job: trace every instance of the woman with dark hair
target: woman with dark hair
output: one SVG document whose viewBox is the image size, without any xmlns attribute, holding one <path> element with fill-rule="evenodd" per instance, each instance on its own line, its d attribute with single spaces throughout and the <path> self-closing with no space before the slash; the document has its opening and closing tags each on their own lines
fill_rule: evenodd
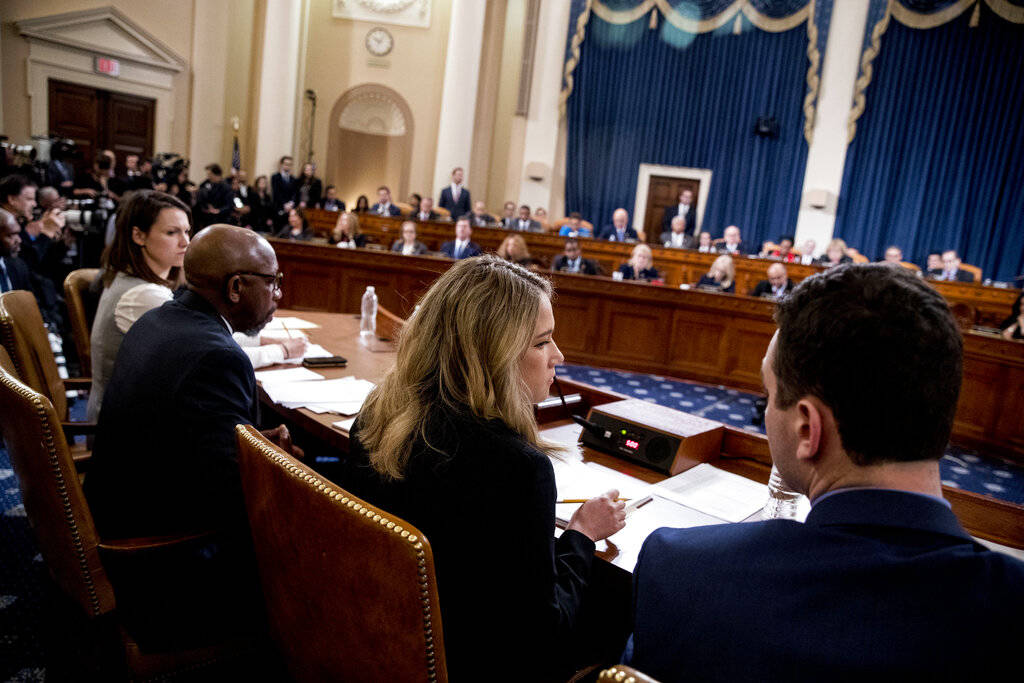
<svg viewBox="0 0 1024 683">
<path fill-rule="evenodd" d="M 288 213 L 287 223 L 275 236 L 281 238 L 303 241 L 311 240 L 314 235 L 303 210 L 296 208 L 292 208 Z"/>
<path fill-rule="evenodd" d="M 250 207 L 249 224 L 252 229 L 261 233 L 268 233 L 273 232 L 273 199 L 271 195 L 267 175 L 262 175 L 255 178 L 253 189 L 250 193 L 247 200 Z"/>
<path fill-rule="evenodd" d="M 357 199 L 354 210 L 354 212 L 358 213 L 362 213 L 370 211 L 370 206 L 366 195 L 360 195 Z"/>
<path fill-rule="evenodd" d="M 319 206 L 322 194 L 322 181 L 314 175 L 315 171 L 315 165 L 307 162 L 303 167 L 301 173 L 297 179 L 296 190 L 296 200 L 300 209 Z"/>
<path fill-rule="evenodd" d="M 561 355 L 552 337 L 554 326 L 549 281 L 492 254 L 458 261 L 432 285 L 400 333 L 395 366 L 367 399 L 350 434 L 351 469 L 341 482 L 348 490 L 419 527 L 431 544 L 438 581 L 448 672 L 451 680 L 512 680 L 514 668 L 499 671 L 495 664 L 525 657 L 535 680 L 550 680 L 572 667 L 565 643 L 578 637 L 580 606 L 587 588 L 595 544 L 624 526 L 624 507 L 613 490 L 586 502 L 576 512 L 558 541 L 553 539 L 556 494 L 553 467 L 548 456 L 561 450 L 539 436 L 533 405 L 547 398 Z"/>
<path fill-rule="evenodd" d="M 92 385 L 87 408 L 87 418 L 94 421 L 98 416 L 105 386 L 111 376 L 117 352 L 125 333 L 142 314 L 170 299 L 172 291 L 184 284 L 182 265 L 192 226 L 192 219 L 189 207 L 175 197 L 158 191 L 140 190 L 128 196 L 118 211 L 113 241 L 103 254 L 103 288 L 91 332 Z"/>
<path fill-rule="evenodd" d="M 1024 294 L 1020 294 L 1011 307 L 1011 314 L 1000 326 L 1001 333 L 1004 338 L 1010 340 L 1024 340 L 1024 311 L 1022 311 L 1022 301 L 1024 301 Z"/>
</svg>

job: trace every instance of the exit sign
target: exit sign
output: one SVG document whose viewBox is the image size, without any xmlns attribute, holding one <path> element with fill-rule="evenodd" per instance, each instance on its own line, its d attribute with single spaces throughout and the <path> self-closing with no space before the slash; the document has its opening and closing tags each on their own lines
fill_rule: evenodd
<svg viewBox="0 0 1024 683">
<path fill-rule="evenodd" d="M 119 61 L 115 59 L 100 57 L 96 56 L 95 59 L 95 69 L 96 73 L 117 77 L 119 76 Z"/>
</svg>

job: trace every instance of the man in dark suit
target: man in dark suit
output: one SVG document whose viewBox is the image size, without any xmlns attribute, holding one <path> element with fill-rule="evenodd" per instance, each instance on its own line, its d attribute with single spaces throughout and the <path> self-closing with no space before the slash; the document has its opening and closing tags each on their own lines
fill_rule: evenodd
<svg viewBox="0 0 1024 683">
<path fill-rule="evenodd" d="M 256 582 L 237 462 L 234 425 L 258 423 L 258 399 L 252 363 L 231 336 L 235 330 L 254 335 L 270 321 L 281 296 L 278 264 L 272 247 L 257 233 L 233 226 L 214 225 L 195 236 L 183 260 L 187 288 L 173 300 L 141 316 L 123 339 L 100 413 L 90 472 L 84 488 L 98 528 L 104 538 L 160 536 L 210 531 L 200 542 L 154 556 L 142 554 L 117 568 L 119 612 L 123 593 L 137 611 L 131 618 L 149 638 L 168 637 L 175 619 L 154 624 L 147 600 L 161 600 L 160 617 L 165 618 L 168 609 L 185 620 L 198 611 L 205 615 L 196 628 L 210 628 L 209 636 L 217 636 L 220 627 L 247 629 Z M 265 434 L 287 450 L 292 449 L 286 429 L 280 427 Z M 153 597 L 146 583 L 166 589 L 167 597 Z"/>
<path fill-rule="evenodd" d="M 462 216 L 469 213 L 472 205 L 470 191 L 463 186 L 464 170 L 460 167 L 456 167 L 452 172 L 450 185 L 441 190 L 438 206 L 449 211 L 453 218 Z"/>
<path fill-rule="evenodd" d="M 471 241 L 472 230 L 468 218 L 463 217 L 457 220 L 455 227 L 455 240 L 445 242 L 441 247 L 441 252 L 445 255 L 456 260 L 480 255 L 482 251 L 478 245 Z"/>
<path fill-rule="evenodd" d="M 399 216 L 401 212 L 400 208 L 392 203 L 391 198 L 390 191 L 387 186 L 380 186 L 378 189 L 378 202 L 371 207 L 371 212 L 378 215 L 385 216 Z"/>
<path fill-rule="evenodd" d="M 718 246 L 719 253 L 735 256 L 741 256 L 746 255 L 750 252 L 741 237 L 740 229 L 736 226 L 728 226 L 723 233 L 724 240 Z"/>
<path fill-rule="evenodd" d="M 29 269 L 18 256 L 21 246 L 20 228 L 13 215 L 4 209 L 0 209 L 0 293 L 15 290 L 22 290 L 35 291 L 33 287 Z"/>
<path fill-rule="evenodd" d="M 959 268 L 961 263 L 958 254 L 955 250 L 948 250 L 943 253 L 941 258 L 943 266 L 942 271 L 937 279 L 948 281 L 967 282 L 975 282 L 974 276 L 970 273 Z"/>
<path fill-rule="evenodd" d="M 761 281 L 750 291 L 750 296 L 768 298 L 775 300 L 779 300 L 791 292 L 794 286 L 793 281 L 788 278 L 788 274 L 785 266 L 780 263 L 774 263 L 767 268 L 767 279 Z"/>
<path fill-rule="evenodd" d="M 196 202 L 196 208 L 194 212 L 196 227 L 196 232 L 211 224 L 224 222 L 229 219 L 233 211 L 233 193 L 232 186 L 224 182 L 222 169 L 219 164 L 214 163 L 206 166 L 207 178 L 200 186 Z"/>
<path fill-rule="evenodd" d="M 473 227 L 485 227 L 494 225 L 496 221 L 494 217 L 486 212 L 485 203 L 479 200 L 474 203 L 473 209 L 469 216 Z"/>
<path fill-rule="evenodd" d="M 325 196 L 320 205 L 320 208 L 327 211 L 340 212 L 345 211 L 346 207 L 345 202 L 337 198 L 337 188 L 333 185 L 328 185 L 325 191 Z"/>
<path fill-rule="evenodd" d="M 612 220 L 612 224 L 604 227 L 597 238 L 610 241 L 626 242 L 638 240 L 638 234 L 632 227 L 628 225 L 629 216 L 627 211 L 623 208 L 619 208 L 614 211 Z"/>
<path fill-rule="evenodd" d="M 523 205 L 519 207 L 518 217 L 507 226 L 509 229 L 527 232 L 542 232 L 542 227 L 539 221 L 532 218 L 529 205 Z"/>
<path fill-rule="evenodd" d="M 696 239 L 691 235 L 687 234 L 686 229 L 686 223 L 684 217 L 678 215 L 671 218 L 670 230 L 662 233 L 660 239 L 663 246 L 667 248 L 680 248 L 691 249 L 696 247 Z"/>
<path fill-rule="evenodd" d="M 683 189 L 680 193 L 677 204 L 671 206 L 665 207 L 663 218 L 663 231 L 668 232 L 671 228 L 672 220 L 677 216 L 684 218 L 684 232 L 692 236 L 696 236 L 696 209 L 693 199 L 693 192 L 689 189 Z"/>
<path fill-rule="evenodd" d="M 644 544 L 635 572 L 635 629 L 624 660 L 660 681 L 703 680 L 735 681 L 968 680 L 977 676 L 979 655 L 992 672 L 1016 666 L 1020 615 L 1024 612 L 1024 562 L 984 548 L 966 533 L 943 498 L 938 466 L 951 432 L 962 375 L 962 337 L 943 297 L 906 270 L 882 265 L 840 265 L 803 282 L 777 306 L 778 329 L 762 362 L 762 376 L 767 393 L 766 430 L 773 460 L 787 485 L 810 497 L 812 508 L 804 524 L 788 519 L 655 531 Z"/>
<path fill-rule="evenodd" d="M 440 214 L 433 209 L 433 202 L 432 198 L 428 196 L 421 199 L 418 209 L 415 209 L 408 217 L 416 221 L 435 221 L 440 219 Z"/>
<path fill-rule="evenodd" d="M 510 230 L 514 228 L 514 224 L 517 220 L 515 214 L 516 207 L 514 202 L 508 201 L 503 206 L 502 215 L 498 222 L 501 228 Z"/>
<path fill-rule="evenodd" d="M 274 203 L 275 212 L 279 217 L 279 224 L 283 224 L 283 219 L 295 204 L 295 194 L 297 187 L 297 181 L 291 174 L 293 160 L 291 156 L 282 156 L 279 162 L 279 171 L 271 176 L 271 192 Z"/>
<path fill-rule="evenodd" d="M 552 272 L 558 272 L 575 273 L 589 275 L 598 275 L 600 271 L 598 264 L 593 260 L 582 257 L 579 242 L 575 238 L 571 238 L 566 241 L 563 254 L 556 257 L 552 263 Z"/>
</svg>

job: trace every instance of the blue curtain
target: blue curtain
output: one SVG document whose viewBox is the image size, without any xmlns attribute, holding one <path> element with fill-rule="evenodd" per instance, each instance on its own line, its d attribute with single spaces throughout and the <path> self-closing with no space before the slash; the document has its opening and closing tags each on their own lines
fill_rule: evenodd
<svg viewBox="0 0 1024 683">
<path fill-rule="evenodd" d="M 1024 271 L 1024 27 L 1002 21 L 983 5 L 978 28 L 969 27 L 970 12 L 936 29 L 914 30 L 892 21 L 882 40 L 880 52 L 874 63 L 874 77 L 866 92 L 867 107 L 858 123 L 856 137 L 848 149 L 835 233 L 870 257 L 880 257 L 888 244 L 901 245 L 907 258 L 921 264 L 929 250 L 957 249 L 964 261 L 982 267 L 986 278 L 1008 281 Z"/>
<path fill-rule="evenodd" d="M 575 75 L 575 87 L 568 103 L 566 211 L 578 211 L 598 227 L 610 223 L 611 213 L 620 206 L 632 212 L 639 164 L 649 163 L 712 169 L 713 173 L 702 226 L 717 238 L 728 224 L 740 225 L 745 241 L 754 244 L 792 231 L 796 223 L 807 151 L 803 133 L 803 100 L 806 90 L 806 24 L 783 33 L 765 33 L 744 22 L 742 35 L 732 35 L 732 21 L 717 32 L 696 35 L 682 32 L 663 20 L 657 30 L 649 30 L 646 19 L 622 26 L 610 25 L 592 16 Z M 757 137 L 753 132 L 757 117 L 774 115 L 781 127 L 777 139 Z"/>
</svg>

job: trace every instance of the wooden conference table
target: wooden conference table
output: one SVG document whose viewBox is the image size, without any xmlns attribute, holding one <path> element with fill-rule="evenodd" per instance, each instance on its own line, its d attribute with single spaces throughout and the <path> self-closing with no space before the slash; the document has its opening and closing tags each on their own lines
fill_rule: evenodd
<svg viewBox="0 0 1024 683">
<path fill-rule="evenodd" d="M 317 324 L 319 328 L 306 331 L 310 340 L 349 360 L 346 368 L 317 370 L 327 378 L 350 376 L 378 382 L 394 363 L 395 355 L 392 346 L 383 342 L 372 352 L 359 341 L 359 317 L 353 314 L 301 311 L 281 309 L 277 317 L 293 315 Z M 945 496 L 966 529 L 976 536 L 1014 547 L 1024 547 L 1024 507 L 976 494 L 944 487 Z M 716 467 L 767 484 L 771 461 L 766 437 L 726 426 L 720 454 L 713 463 Z M 331 424 L 344 418 L 334 414 L 317 414 L 305 409 L 289 409 L 272 403 L 261 389 L 265 415 L 273 411 L 303 438 L 315 440 L 341 457 L 348 453 L 348 432 Z M 585 415 L 590 407 L 629 397 L 567 380 L 560 380 L 564 393 L 580 395 L 569 407 L 573 413 Z M 661 481 L 665 477 L 651 469 L 584 447 L 584 460 L 600 464 L 649 483 Z M 631 571 L 624 558 L 631 562 L 644 537 L 631 537 L 627 529 L 618 536 L 620 548 L 611 547 L 598 555 L 620 570 Z M 537 418 L 542 430 L 567 425 L 563 408 L 558 405 L 537 410 Z"/>
</svg>

